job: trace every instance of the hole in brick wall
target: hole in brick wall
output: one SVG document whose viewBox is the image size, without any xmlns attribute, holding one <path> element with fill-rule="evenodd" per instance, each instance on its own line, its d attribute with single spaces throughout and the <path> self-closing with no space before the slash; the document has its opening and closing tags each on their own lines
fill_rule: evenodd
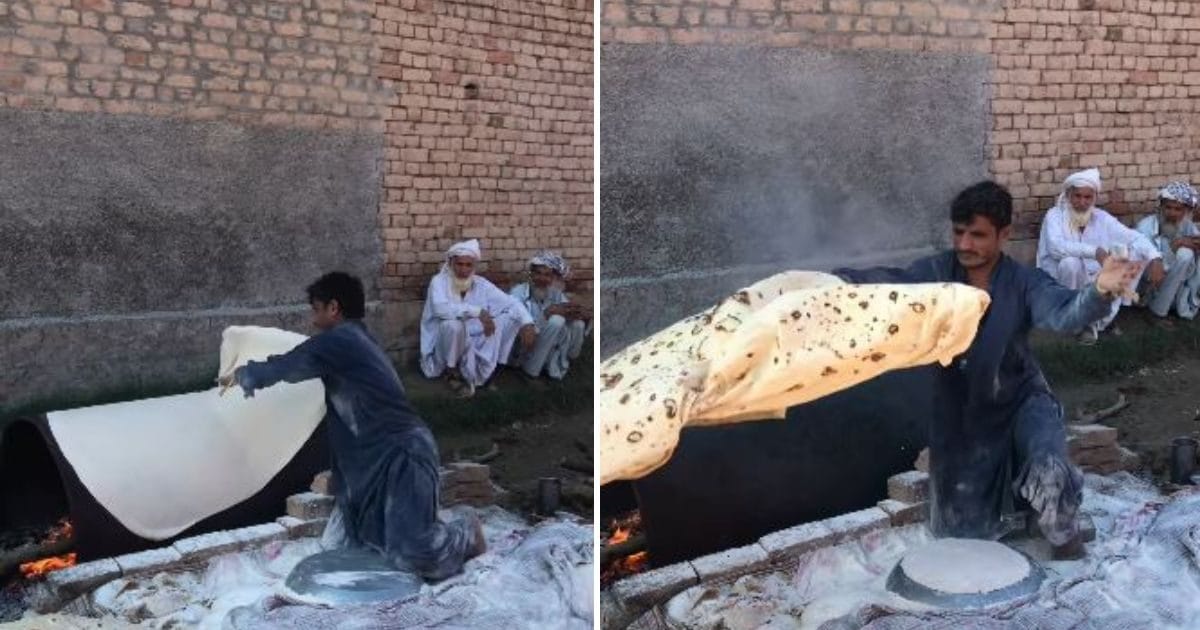
<svg viewBox="0 0 1200 630">
<path fill-rule="evenodd" d="M 471 100 L 478 99 L 480 94 L 479 91 L 479 86 L 475 83 L 468 83 L 464 85 L 464 98 Z"/>
</svg>

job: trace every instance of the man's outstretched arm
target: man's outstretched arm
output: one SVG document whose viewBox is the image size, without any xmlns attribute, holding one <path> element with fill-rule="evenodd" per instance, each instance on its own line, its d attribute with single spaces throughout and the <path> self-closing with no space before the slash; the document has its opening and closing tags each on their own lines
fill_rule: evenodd
<svg viewBox="0 0 1200 630">
<path fill-rule="evenodd" d="M 266 388 L 280 382 L 296 383 L 324 376 L 328 371 L 328 362 L 322 358 L 320 347 L 325 341 L 314 336 L 285 354 L 269 356 L 265 361 L 251 361 L 235 370 L 231 376 L 226 377 L 230 382 L 221 381 L 223 386 L 235 383 L 241 387 L 247 397 L 252 396 L 255 390 Z"/>
<path fill-rule="evenodd" d="M 1060 284 L 1043 271 L 1034 269 L 1027 291 L 1027 298 L 1030 308 L 1033 325 L 1038 328 L 1057 332 L 1074 333 L 1105 317 L 1111 309 L 1113 296 L 1104 295 L 1094 282 L 1079 290 L 1072 290 Z"/>
<path fill-rule="evenodd" d="M 832 274 L 849 283 L 856 284 L 906 284 L 943 281 L 947 279 L 938 277 L 936 262 L 937 256 L 918 259 L 905 268 L 895 267 L 877 267 L 861 269 L 841 268 L 833 270 Z"/>
</svg>

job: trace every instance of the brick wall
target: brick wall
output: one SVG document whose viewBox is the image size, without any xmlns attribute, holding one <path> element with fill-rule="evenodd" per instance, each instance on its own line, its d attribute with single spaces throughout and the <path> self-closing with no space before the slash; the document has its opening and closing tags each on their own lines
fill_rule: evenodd
<svg viewBox="0 0 1200 630">
<path fill-rule="evenodd" d="M 601 37 L 603 42 L 636 44 L 809 46 L 824 48 L 887 49 L 914 51 L 972 52 L 986 50 L 986 28 L 992 13 L 992 2 L 973 0 L 604 0 Z"/>
<path fill-rule="evenodd" d="M 1172 178 L 1198 179 L 1200 112 L 1194 100 L 1200 87 L 1188 87 L 1200 78 L 1200 2 L 1158 0 L 708 0 L 700 3 L 680 0 L 604 0 L 601 41 L 639 44 L 795 46 L 937 52 L 976 52 L 989 55 L 992 63 L 991 133 L 983 142 L 994 178 L 1011 188 L 1017 201 L 1016 255 L 1029 259 L 1044 211 L 1052 204 L 1068 172 L 1098 165 L 1106 182 L 1101 202 L 1129 222 L 1152 210 L 1156 189 Z"/>
<path fill-rule="evenodd" d="M 257 126 L 377 134 L 380 140 L 378 228 L 387 256 L 375 281 L 387 306 L 385 338 L 392 349 L 416 345 L 416 320 L 427 283 L 452 241 L 478 237 L 484 242 L 485 273 L 505 283 L 516 277 L 536 248 L 557 248 L 569 258 L 575 271 L 571 289 L 590 295 L 592 276 L 592 6 L 589 0 L 504 0 L 500 2 L 421 0 L 145 0 L 0 0 L 0 106 L 19 111 L 65 112 L 87 116 L 124 115 Z"/>
<path fill-rule="evenodd" d="M 994 68 L 993 129 L 990 140 L 992 170 L 999 181 L 1010 187 L 1018 201 L 1018 237 L 1036 238 L 1043 212 L 1054 203 L 1061 181 L 1074 169 L 1098 166 L 1105 181 L 1101 202 L 1128 223 L 1153 210 L 1157 189 L 1173 178 L 1200 180 L 1200 108 L 1193 99 L 1200 91 L 1200 2 L 1153 0 L 1008 0 L 990 30 Z"/>
<path fill-rule="evenodd" d="M 592 7 L 590 0 L 522 0 L 476 1 L 388 0 L 377 3 L 373 28 L 382 53 L 378 74 L 395 96 L 386 111 L 387 141 L 381 218 L 388 259 L 383 281 L 384 295 L 393 302 L 409 302 L 420 297 L 451 243 L 468 238 L 482 239 L 486 274 L 503 282 L 517 277 L 536 248 L 557 247 L 573 264 L 573 290 L 590 292 L 593 266 L 592 153 L 593 70 Z M 411 327 L 414 314 L 410 311 L 403 319 Z"/>
<path fill-rule="evenodd" d="M 0 1 L 0 92 L 7 107 L 72 112 L 98 112 L 210 119 L 247 124 L 293 125 L 298 127 L 370 130 L 380 130 L 377 90 L 372 72 L 371 3 L 353 0 L 320 0 L 300 3 L 232 2 L 225 0 L 176 0 L 144 3 L 115 0 L 37 0 L 33 1 Z"/>
</svg>

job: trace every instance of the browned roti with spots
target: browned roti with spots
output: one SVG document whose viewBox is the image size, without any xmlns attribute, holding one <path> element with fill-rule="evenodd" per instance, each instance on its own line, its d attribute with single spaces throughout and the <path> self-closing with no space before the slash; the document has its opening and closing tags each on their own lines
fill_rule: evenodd
<svg viewBox="0 0 1200 630">
<path fill-rule="evenodd" d="M 669 460 L 683 427 L 780 418 L 788 407 L 807 402 L 858 384 L 886 371 L 938 362 L 946 364 L 969 347 L 989 299 L 986 292 L 962 284 L 849 285 L 829 274 L 796 271 L 779 274 L 743 289 L 709 310 L 685 319 L 627 348 L 601 363 L 599 399 L 601 483 L 644 476 Z"/>
</svg>

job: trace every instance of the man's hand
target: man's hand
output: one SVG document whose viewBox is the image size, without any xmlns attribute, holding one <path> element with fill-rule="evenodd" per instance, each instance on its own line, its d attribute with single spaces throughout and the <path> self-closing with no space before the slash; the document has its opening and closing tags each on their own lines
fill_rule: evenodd
<svg viewBox="0 0 1200 630">
<path fill-rule="evenodd" d="M 1101 292 L 1114 298 L 1132 292 L 1132 285 L 1142 268 L 1142 263 L 1134 261 L 1120 260 L 1111 256 L 1106 256 L 1102 268 L 1096 278 L 1096 288 Z"/>
<path fill-rule="evenodd" d="M 483 327 L 483 332 L 486 337 L 490 337 L 495 331 L 496 327 L 495 322 L 488 311 L 482 310 L 479 315 L 479 319 Z"/>
<path fill-rule="evenodd" d="M 220 388 L 219 396 L 223 396 L 228 389 L 235 384 L 234 372 L 218 377 L 217 384 Z"/>
<path fill-rule="evenodd" d="M 1150 261 L 1147 271 L 1149 281 L 1152 287 L 1157 289 L 1165 278 L 1166 272 L 1161 258 Z"/>
<path fill-rule="evenodd" d="M 225 375 L 218 377 L 217 383 L 220 388 L 219 396 L 224 396 L 227 390 L 232 387 L 239 385 L 240 382 L 239 375 L 243 368 L 240 367 Z M 244 395 L 247 399 L 253 396 L 253 391 L 245 391 Z"/>
<path fill-rule="evenodd" d="M 1197 248 L 1197 243 L 1195 237 L 1178 237 L 1170 241 L 1170 247 L 1172 251 L 1176 251 L 1182 248 L 1186 248 L 1194 250 Z"/>
<path fill-rule="evenodd" d="M 569 317 L 569 304 L 554 304 L 545 309 L 544 313 L 547 318 L 556 315 L 561 316 L 565 318 Z"/>
<path fill-rule="evenodd" d="M 537 332 L 535 326 L 532 324 L 527 324 L 520 329 L 520 338 L 523 347 L 528 350 L 532 350 L 537 341 Z"/>
<path fill-rule="evenodd" d="M 1103 265 L 1105 260 L 1109 257 L 1109 253 L 1105 249 L 1101 247 L 1097 247 L 1095 255 L 1097 262 Z"/>
</svg>

